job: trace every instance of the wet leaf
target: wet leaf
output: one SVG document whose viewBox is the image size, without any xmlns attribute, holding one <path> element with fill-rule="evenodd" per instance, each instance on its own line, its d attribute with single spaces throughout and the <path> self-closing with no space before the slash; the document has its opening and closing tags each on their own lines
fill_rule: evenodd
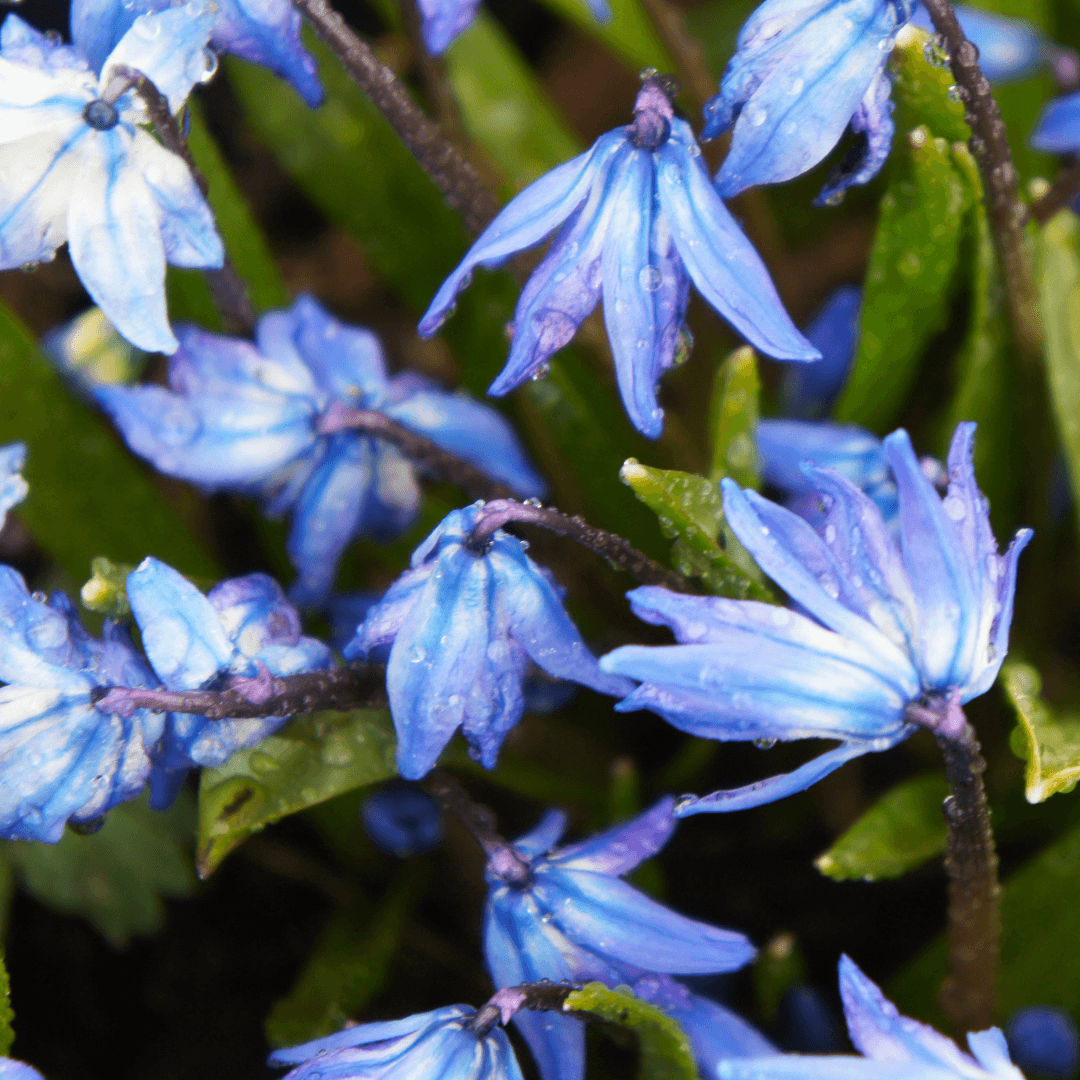
<svg viewBox="0 0 1080 1080">
<path fill-rule="evenodd" d="M 1042 683 L 1038 671 L 1030 665 L 1017 661 L 1008 661 L 1002 671 L 1002 680 L 1005 691 L 1016 711 L 1019 723 L 1012 736 L 1011 743 L 1015 753 L 1026 760 L 1025 795 L 1029 803 L 1040 803 L 1057 793 L 1073 791 L 1080 777 L 1080 717 L 1057 718 L 1040 697 Z"/>
<path fill-rule="evenodd" d="M 396 775 L 395 746 L 389 716 L 386 712 L 358 710 L 347 713 L 319 712 L 295 718 L 288 725 L 251 748 L 238 750 L 221 767 L 203 770 L 200 778 L 197 868 L 200 876 L 206 878 L 228 853 L 252 833 L 281 818 L 348 791 Z"/>
<path fill-rule="evenodd" d="M 0 845 L 2 856 L 10 863 L 20 887 L 43 904 L 61 913 L 85 918 L 114 946 L 123 947 L 135 936 L 151 935 L 161 928 L 165 914 L 163 897 L 189 897 L 196 885 L 188 851 L 194 829 L 194 808 L 188 793 L 184 791 L 168 812 L 152 812 L 144 799 L 123 804 L 108 812 L 101 830 L 91 835 L 79 835 L 69 829 L 57 845 L 13 840 Z"/>
<path fill-rule="evenodd" d="M 858 879 L 869 881 L 899 877 L 943 852 L 946 844 L 946 831 L 941 806 L 948 793 L 948 785 L 942 774 L 935 771 L 898 784 L 880 799 L 825 853 L 814 862 L 821 873 L 837 881 Z"/>
<path fill-rule="evenodd" d="M 950 95 L 953 78 L 947 62 L 933 63 L 929 61 L 931 35 L 924 30 L 909 25 L 901 32 L 889 62 L 889 69 L 893 77 L 892 99 L 895 104 L 894 120 L 898 139 L 902 139 L 908 132 L 920 125 L 926 125 L 932 135 L 950 141 L 967 141 L 971 134 L 964 118 L 964 105 Z"/>
<path fill-rule="evenodd" d="M 885 431 L 894 423 L 916 377 L 923 352 L 932 335 L 944 326 L 949 315 L 952 285 L 958 265 L 963 218 L 971 196 L 952 159 L 949 144 L 922 126 L 898 137 L 890 158 L 888 185 L 882 200 L 862 305 L 859 343 L 849 381 L 835 411 L 838 419 Z"/>
<path fill-rule="evenodd" d="M 10 1003 L 10 984 L 2 950 L 0 950 L 0 1057 L 8 1055 L 15 1037 L 13 1028 L 14 1012 Z"/>
<path fill-rule="evenodd" d="M 663 1012 L 633 995 L 628 988 L 609 989 L 599 982 L 591 982 L 567 997 L 565 1010 L 586 1012 L 605 1021 L 633 1032 L 637 1037 L 639 1049 L 639 1080 L 697 1080 L 697 1069 L 687 1036 L 677 1022 Z"/>
</svg>

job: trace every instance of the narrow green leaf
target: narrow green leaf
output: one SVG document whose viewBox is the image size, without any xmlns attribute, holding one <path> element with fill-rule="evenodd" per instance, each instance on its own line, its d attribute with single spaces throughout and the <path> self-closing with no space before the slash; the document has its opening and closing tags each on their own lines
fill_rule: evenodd
<svg viewBox="0 0 1080 1080">
<path fill-rule="evenodd" d="M 188 105 L 191 120 L 188 147 L 208 186 L 208 201 L 214 213 L 218 229 L 230 258 L 248 288 L 251 301 L 257 311 L 287 306 L 290 299 L 265 238 L 245 198 L 238 188 L 216 143 L 210 134 L 198 102 L 192 98 Z"/>
<path fill-rule="evenodd" d="M 395 775 L 395 746 L 387 713 L 358 710 L 347 713 L 315 713 L 293 719 L 285 728 L 261 741 L 256 747 L 238 750 L 221 767 L 203 770 L 200 779 L 197 869 L 203 879 L 248 835 L 285 816 L 348 791 Z"/>
<path fill-rule="evenodd" d="M 711 401 L 709 430 L 711 434 L 712 458 L 709 479 L 716 483 L 725 476 L 730 476 L 743 488 L 758 488 L 760 481 L 755 435 L 759 414 L 760 382 L 754 350 L 747 345 L 731 353 L 718 369 Z"/>
<path fill-rule="evenodd" d="M 966 142 L 971 134 L 964 118 L 964 105 L 958 100 L 953 100 L 949 92 L 954 81 L 947 62 L 932 63 L 928 58 L 931 35 L 922 29 L 909 25 L 902 30 L 889 62 L 889 68 L 893 78 L 894 119 L 898 136 L 902 137 L 919 125 L 926 125 L 934 136 L 953 142 Z"/>
<path fill-rule="evenodd" d="M 700 576 L 707 587 L 716 594 L 741 599 L 772 599 L 769 589 L 742 567 L 718 544 L 718 538 L 723 522 L 722 500 L 719 486 L 706 478 L 688 473 L 650 468 L 631 458 L 626 460 L 619 475 L 641 501 L 657 514 L 661 532 L 678 542 L 673 554 L 676 567 L 684 576 Z"/>
<path fill-rule="evenodd" d="M 663 45 L 639 0 L 609 0 L 613 15 L 610 21 L 601 23 L 593 17 L 584 0 L 542 0 L 551 10 L 573 23 L 590 35 L 597 38 L 636 71 L 648 67 L 653 67 L 663 71 L 674 71 L 676 67 Z"/>
<path fill-rule="evenodd" d="M 150 553 L 185 572 L 213 578 L 217 569 L 140 464 L 130 456 L 101 415 L 74 399 L 23 323 L 6 306 L 0 304 L 0 441 L 24 441 L 30 449 L 24 473 L 31 491 L 17 512 L 43 548 L 61 563 L 76 580 L 83 580 L 93 557 L 104 551 L 118 559 L 136 563 Z"/>
<path fill-rule="evenodd" d="M 1077 250 L 1080 239 L 1080 220 L 1071 210 L 1064 210 L 1043 226 L 1036 241 L 1036 278 L 1041 316 L 1046 338 L 1045 358 L 1051 402 L 1062 450 L 1064 454 L 1076 509 L 1080 514 L 1080 500 L 1075 496 L 1080 490 L 1080 255 Z"/>
<path fill-rule="evenodd" d="M 354 915 L 338 914 L 331 919 L 306 966 L 288 995 L 277 1002 L 266 1022 L 267 1040 L 275 1047 L 295 1045 L 333 1033 L 362 1011 L 386 983 L 401 942 L 414 900 L 418 892 L 416 867 L 406 866 L 391 885 L 382 904 L 360 924 Z"/>
<path fill-rule="evenodd" d="M 1014 752 L 1027 761 L 1025 780 L 1025 797 L 1032 804 L 1043 802 L 1053 794 L 1072 791 L 1080 778 L 1080 718 L 1056 718 L 1040 697 L 1042 683 L 1038 671 L 1030 665 L 1017 661 L 1008 661 L 1002 671 L 1003 686 L 1016 711 L 1019 723 L 1011 740 Z"/>
<path fill-rule="evenodd" d="M 678 1023 L 660 1010 L 636 997 L 628 988 L 609 989 L 599 982 L 591 982 L 567 997 L 565 1011 L 586 1012 L 607 1022 L 629 1030 L 636 1035 L 639 1047 L 639 1080 L 697 1080 L 697 1070 L 688 1038 Z"/>
<path fill-rule="evenodd" d="M 859 879 L 869 881 L 898 877 L 945 851 L 946 829 L 942 813 L 942 804 L 948 793 L 947 781 L 939 772 L 933 772 L 900 783 L 883 796 L 822 855 L 814 862 L 820 872 L 835 880 Z"/>
<path fill-rule="evenodd" d="M 944 326 L 950 309 L 950 292 L 958 261 L 963 216 L 971 196 L 952 161 L 948 143 L 921 126 L 898 139 L 890 158 L 888 187 L 882 201 L 862 306 L 860 339 L 850 379 L 836 409 L 837 419 L 856 422 L 881 430 L 888 428 L 895 420 L 916 377 L 923 350 L 932 335 Z"/>
<path fill-rule="evenodd" d="M 10 982 L 2 950 L 0 950 L 0 1057 L 8 1056 L 15 1037 L 13 1027 L 14 1018 L 15 1014 L 10 1002 Z"/>
<path fill-rule="evenodd" d="M 445 54 L 447 70 L 468 134 L 478 143 L 511 181 L 510 195 L 577 154 L 582 148 L 508 36 L 491 16 L 481 10 L 472 26 L 455 40 Z"/>
<path fill-rule="evenodd" d="M 122 947 L 134 936 L 154 934 L 164 921 L 163 897 L 187 897 L 196 887 L 187 852 L 194 826 L 194 807 L 184 792 L 167 813 L 151 811 L 144 799 L 120 805 L 109 812 L 100 831 L 86 837 L 68 830 L 56 845 L 18 841 L 1 845 L 21 887 L 49 908 L 87 919 L 113 946 Z"/>
</svg>

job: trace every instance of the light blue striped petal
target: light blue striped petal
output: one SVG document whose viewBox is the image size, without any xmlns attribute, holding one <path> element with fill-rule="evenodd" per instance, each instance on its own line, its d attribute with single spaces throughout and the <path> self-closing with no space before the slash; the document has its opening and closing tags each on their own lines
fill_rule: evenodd
<svg viewBox="0 0 1080 1080">
<path fill-rule="evenodd" d="M 629 821 L 615 826 L 583 841 L 562 848 L 551 854 L 551 862 L 566 870 L 585 870 L 617 876 L 624 875 L 661 850 L 673 834 L 676 823 L 673 813 L 674 799 L 665 795 L 653 807 Z"/>
<path fill-rule="evenodd" d="M 875 1061 L 853 1055 L 849 1056 L 785 1054 L 763 1058 L 735 1058 L 720 1062 L 717 1068 L 717 1080 L 955 1080 L 955 1074 L 946 1068 L 891 1061 Z"/>
</svg>

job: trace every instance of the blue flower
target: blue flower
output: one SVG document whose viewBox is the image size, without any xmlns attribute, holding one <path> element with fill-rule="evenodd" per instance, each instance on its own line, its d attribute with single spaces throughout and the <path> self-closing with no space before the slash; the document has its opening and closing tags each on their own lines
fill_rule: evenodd
<svg viewBox="0 0 1080 1080">
<path fill-rule="evenodd" d="M 738 35 L 736 55 L 729 62 L 718 93 L 706 105 L 703 138 L 711 140 L 734 126 L 730 151 L 715 179 L 719 194 L 727 199 L 752 186 L 789 180 L 813 168 L 827 156 L 848 128 L 863 138 L 857 154 L 830 181 L 817 200 L 828 203 L 850 186 L 867 182 L 875 176 L 888 156 L 893 134 L 891 86 L 885 65 L 900 28 L 911 18 L 915 0 L 806 0 L 766 0 L 751 16 Z"/>
<path fill-rule="evenodd" d="M 473 23 L 481 0 L 416 0 L 421 17 L 421 29 L 426 48 L 435 56 L 445 51 L 457 36 L 466 30 Z M 599 22 L 607 22 L 612 18 L 608 0 L 585 0 L 593 16 Z"/>
<path fill-rule="evenodd" d="M 393 1021 L 359 1024 L 302 1045 L 276 1050 L 267 1061 L 271 1066 L 295 1066 L 283 1080 L 390 1080 L 391 1076 L 438 1080 L 522 1080 L 520 1068 L 504 1031 L 498 1025 L 479 1035 L 469 1025 L 476 1013 L 470 1006 L 451 1006 Z"/>
<path fill-rule="evenodd" d="M 216 0 L 210 44 L 215 51 L 232 54 L 268 68 L 291 83 L 311 108 L 320 105 L 324 96 L 314 59 L 303 47 L 301 40 L 302 16 L 288 0 Z M 100 66 L 111 51 L 140 15 L 164 11 L 172 6 L 171 0 L 73 0 L 70 13 L 72 38 L 95 68 Z"/>
<path fill-rule="evenodd" d="M 1080 91 L 1052 100 L 1042 112 L 1030 141 L 1035 149 L 1049 153 L 1070 154 L 1080 150 Z"/>
<path fill-rule="evenodd" d="M 0 1058 L 0 1080 L 43 1080 L 42 1075 L 35 1069 L 26 1063 L 9 1058 Z"/>
<path fill-rule="evenodd" d="M 442 837 L 442 815 L 438 804 L 418 785 L 400 781 L 392 781 L 364 799 L 360 809 L 361 820 L 368 835 L 377 848 L 399 858 L 407 858 L 429 851 L 438 845 Z"/>
<path fill-rule="evenodd" d="M 59 592 L 47 600 L 29 593 L 21 576 L 8 566 L 0 566 L 0 679 L 6 684 L 0 690 L 0 837 L 55 842 L 61 838 L 66 822 L 89 825 L 114 806 L 137 796 L 146 783 L 151 766 L 148 754 L 163 732 L 164 717 L 140 710 L 125 717 L 108 715 L 95 708 L 95 692 L 106 686 L 153 687 L 158 683 L 132 645 L 126 631 L 106 620 L 101 641 L 86 633 L 71 602 Z"/>
<path fill-rule="evenodd" d="M 283 676 L 332 667 L 330 652 L 321 642 L 301 635 L 299 618 L 274 579 L 260 573 L 221 582 L 205 596 L 179 573 L 156 559 L 148 558 L 127 579 L 127 594 L 133 615 L 139 627 L 146 656 L 164 686 L 172 691 L 214 687 L 225 677 L 256 678 L 264 667 L 271 675 Z M 168 713 L 160 741 L 153 751 L 154 771 L 151 777 L 151 805 L 160 809 L 170 804 L 190 767 L 221 765 L 235 749 L 254 745 L 282 725 L 287 717 L 276 716 L 208 721 L 204 716 Z"/>
<path fill-rule="evenodd" d="M 255 344 L 189 327 L 179 328 L 182 344 L 169 363 L 169 388 L 101 386 L 96 399 L 115 421 L 131 448 L 161 471 L 213 490 L 234 491 L 260 497 L 269 515 L 293 514 L 286 550 L 300 577 L 292 593 L 299 603 L 319 603 L 328 595 L 339 559 L 350 540 L 363 534 L 384 540 L 396 536 L 415 520 L 421 495 L 411 466 L 395 447 L 383 440 L 346 431 L 320 435 L 319 420 L 337 403 L 379 411 L 473 463 L 525 495 L 543 494 L 544 483 L 527 461 L 509 425 L 496 411 L 461 394 L 446 393 L 418 376 L 406 373 L 388 380 L 378 340 L 370 331 L 340 323 L 306 295 L 286 311 L 270 313 L 259 319 Z"/>
<path fill-rule="evenodd" d="M 838 739 L 842 744 L 789 774 L 680 804 L 680 815 L 751 807 L 800 791 L 854 757 L 893 746 L 916 730 L 909 707 L 931 712 L 943 734 L 958 735 L 956 706 L 984 693 L 994 681 L 1007 650 L 1018 555 L 1031 538 L 1031 530 L 1020 530 L 1005 556 L 999 556 L 970 459 L 974 424 L 959 425 L 948 457 L 949 489 L 943 501 L 921 469 L 904 430 L 886 437 L 883 448 L 899 493 L 899 543 L 893 539 L 875 503 L 835 470 L 805 467 L 827 512 L 817 530 L 795 514 L 725 479 L 724 508 L 730 527 L 765 572 L 789 595 L 798 610 L 753 602 L 677 595 L 655 587 L 629 593 L 636 614 L 647 621 L 672 627 L 679 645 L 619 648 L 601 660 L 601 669 L 637 679 L 643 684 L 616 708 L 624 712 L 646 707 L 691 734 L 722 740 Z"/>
<path fill-rule="evenodd" d="M 1071 1080 L 1080 1068 L 1080 1033 L 1070 1016 L 1062 1009 L 1043 1006 L 1029 1006 L 1019 1010 L 1011 1016 L 1006 1027 L 1006 1033 L 1011 1056 L 1019 1067 L 1026 1072 L 1052 1077 L 1058 1080 Z"/>
<path fill-rule="evenodd" d="M 954 11 L 965 36 L 978 48 L 980 71 L 992 82 L 1004 82 L 1023 78 L 1035 72 L 1047 56 L 1047 42 L 1035 26 L 1026 20 L 1008 18 L 975 8 L 959 4 L 954 6 Z M 933 33 L 933 23 L 922 4 L 918 4 L 910 24 Z"/>
<path fill-rule="evenodd" d="M 172 353 L 178 347 L 168 323 L 164 285 L 166 260 L 183 267 L 221 267 L 224 253 L 212 214 L 185 163 L 143 130 L 149 114 L 122 69 L 137 69 L 153 82 L 175 112 L 207 71 L 206 44 L 214 17 L 201 1 L 138 18 L 97 70 L 74 48 L 56 44 L 11 14 L 0 29 L 0 229 L 0 270 L 51 260 L 57 248 L 67 240 L 73 266 L 90 295 L 124 336 L 145 350 Z"/>
<path fill-rule="evenodd" d="M 683 917 L 634 889 L 620 878 L 662 848 L 674 830 L 673 799 L 665 798 L 639 817 L 579 843 L 556 849 L 567 822 L 561 811 L 549 811 L 534 829 L 515 841 L 512 850 L 492 853 L 486 870 L 489 892 L 484 917 L 484 950 L 490 975 L 498 989 L 540 980 L 600 981 L 610 987 L 629 983 L 639 995 L 689 1023 L 687 1030 L 703 1068 L 720 1055 L 740 1052 L 769 1053 L 769 1044 L 744 1022 L 718 1005 L 692 994 L 669 975 L 726 972 L 745 966 L 756 950 L 743 935 Z M 532 1052 L 543 1080 L 581 1080 L 584 1068 L 584 1034 L 580 1020 L 556 1014 L 520 1012 L 513 1018 Z"/>
<path fill-rule="evenodd" d="M 862 291 L 860 287 L 847 285 L 835 290 L 805 330 L 806 337 L 821 354 L 821 360 L 787 367 L 784 372 L 780 391 L 781 409 L 785 416 L 805 420 L 820 419 L 828 414 L 844 386 L 853 360 L 858 336 Z"/>
<path fill-rule="evenodd" d="M 948 1076 L 964 1080 L 1023 1080 L 1023 1074 L 1011 1063 L 1004 1035 L 998 1027 L 967 1035 L 971 1056 L 961 1051 L 953 1041 L 924 1024 L 899 1014 L 898 1010 L 846 955 L 840 959 L 840 987 L 851 1041 L 863 1057 L 847 1055 L 783 1055 L 761 1059 L 739 1059 L 720 1062 L 717 1075 L 720 1080 L 898 1080 L 947 1080 Z"/>
<path fill-rule="evenodd" d="M 27 449 L 24 443 L 14 443 L 0 448 L 0 530 L 5 525 L 7 512 L 24 500 L 29 490 L 28 484 L 22 476 L 21 471 L 25 466 Z"/>
<path fill-rule="evenodd" d="M 551 674 L 618 697 L 628 691 L 631 683 L 603 674 L 563 608 L 556 588 L 545 571 L 529 560 L 520 541 L 498 529 L 478 552 L 467 544 L 481 503 L 451 513 L 413 554 L 410 569 L 399 578 L 371 611 L 344 652 L 347 659 L 363 659 L 373 650 L 391 644 L 387 669 L 387 690 L 398 739 L 397 764 L 402 776 L 417 780 L 430 771 L 455 730 L 462 727 L 471 755 L 488 768 L 494 768 L 502 741 L 523 714 L 522 683 L 530 660 Z"/>
<path fill-rule="evenodd" d="M 420 323 L 420 334 L 430 337 L 451 312 L 456 294 L 467 285 L 476 266 L 495 267 L 515 252 L 534 246 L 562 225 L 547 254 L 522 291 L 513 323 L 513 340 L 507 365 L 488 391 L 496 396 L 505 394 L 526 379 L 543 373 L 548 358 L 569 341 L 603 295 L 604 315 L 624 405 L 634 425 L 649 438 L 660 436 L 663 416 L 655 395 L 658 378 L 675 363 L 692 281 L 708 302 L 754 345 L 772 357 L 811 361 L 819 355 L 794 327 L 783 308 L 763 264 L 714 191 L 689 124 L 675 117 L 663 81 L 649 76 L 635 101 L 635 123 L 602 136 L 591 150 L 562 165 L 528 187 L 499 214 L 440 289 Z"/>
</svg>

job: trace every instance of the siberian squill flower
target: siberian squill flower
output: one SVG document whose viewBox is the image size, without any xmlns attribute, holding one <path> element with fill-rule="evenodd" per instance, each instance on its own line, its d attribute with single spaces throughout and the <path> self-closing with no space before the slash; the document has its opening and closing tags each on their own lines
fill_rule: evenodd
<svg viewBox="0 0 1080 1080">
<path fill-rule="evenodd" d="M 1040 116 L 1030 142 L 1035 149 L 1049 153 L 1072 154 L 1080 150 L 1080 90 L 1053 100 L 1047 104 Z"/>
<path fill-rule="evenodd" d="M 817 165 L 834 148 L 849 127 L 862 141 L 822 191 L 817 202 L 828 202 L 853 185 L 866 183 L 876 175 L 888 156 L 893 134 L 891 84 L 885 66 L 898 32 L 911 18 L 915 0 L 764 0 L 743 27 L 737 40 L 737 51 L 727 66 L 718 93 L 706 105 L 703 139 L 712 139 L 734 127 L 730 150 L 715 180 L 720 195 L 728 199 L 749 187 L 792 179 Z"/>
<path fill-rule="evenodd" d="M 14 443 L 0 448 L 0 530 L 6 522 L 7 512 L 26 498 L 30 487 L 20 473 L 25 466 L 27 449 L 24 443 Z"/>
<path fill-rule="evenodd" d="M 603 674 L 563 607 L 556 587 L 546 572 L 529 559 L 520 541 L 499 529 L 474 548 L 469 539 L 483 503 L 451 512 L 413 554 L 410 568 L 387 591 L 343 651 L 348 660 L 362 659 L 390 644 L 386 684 L 398 741 L 397 764 L 402 777 L 419 780 L 431 769 L 454 732 L 461 727 L 472 756 L 487 768 L 494 768 L 502 742 L 523 714 L 522 686 L 529 660 L 549 673 L 619 697 L 633 686 L 627 680 Z"/>
<path fill-rule="evenodd" d="M 388 378 L 377 338 L 369 331 L 339 322 L 310 297 L 302 296 L 287 311 L 267 313 L 258 321 L 254 344 L 187 326 L 179 328 L 181 347 L 169 360 L 168 386 L 101 386 L 96 395 L 133 450 L 166 474 L 189 480 L 211 491 L 233 491 L 259 497 L 270 516 L 293 513 L 286 549 L 300 576 L 292 592 L 297 602 L 322 602 L 327 596 L 342 552 L 355 536 L 391 539 L 412 524 L 418 512 L 420 491 L 411 465 L 390 442 L 348 430 L 324 431 L 324 422 L 336 407 L 374 409 L 473 463 L 524 495 L 542 495 L 545 485 L 527 461 L 508 423 L 494 410 L 460 394 L 447 393 L 411 372 Z"/>
<path fill-rule="evenodd" d="M 626 712 L 646 707 L 691 734 L 722 740 L 837 739 L 842 743 L 794 771 L 732 791 L 680 802 L 679 815 L 756 806 L 802 790 L 855 756 L 888 748 L 911 735 L 918 722 L 931 724 L 945 737 L 957 737 L 965 724 L 958 706 L 986 692 L 995 679 L 1007 650 L 1018 556 L 1033 535 L 1022 529 L 1004 556 L 999 556 L 971 461 L 974 424 L 964 423 L 955 432 L 948 460 L 949 489 L 943 500 L 922 470 L 904 430 L 884 439 L 884 453 L 897 487 L 899 510 L 898 541 L 893 538 L 875 502 L 833 469 L 805 466 L 826 512 L 817 528 L 792 512 L 724 480 L 724 511 L 731 529 L 761 567 L 797 605 L 796 610 L 755 602 L 678 595 L 647 586 L 629 594 L 635 612 L 644 620 L 671 627 L 679 644 L 659 647 L 626 646 L 602 658 L 601 669 L 636 679 L 642 684 L 616 708 Z"/>
<path fill-rule="evenodd" d="M 324 644 L 301 634 L 299 617 L 274 579 L 259 573 L 220 582 L 205 596 L 177 571 L 149 557 L 127 579 L 127 595 L 149 662 L 164 687 L 172 691 L 216 688 L 238 680 L 255 680 L 261 673 L 283 676 L 332 667 L 332 657 Z M 273 716 L 208 721 L 204 716 L 168 712 L 159 741 L 152 752 L 151 805 L 160 810 L 172 802 L 190 767 L 220 765 L 238 748 L 254 745 L 282 725 L 287 717 Z M 123 693 L 113 693 L 112 702 L 120 704 Z"/>
<path fill-rule="evenodd" d="M 0 1058 L 0 1080 L 43 1080 L 42 1074 L 26 1063 L 9 1058 Z"/>
<path fill-rule="evenodd" d="M 168 323 L 164 285 L 166 261 L 182 267 L 221 267 L 224 253 L 210 210 L 184 161 L 163 147 L 143 127 L 150 117 L 129 73 L 142 72 L 177 112 L 193 86 L 207 75 L 207 41 L 214 18 L 210 6 L 195 0 L 187 5 L 139 17 L 100 65 L 90 63 L 78 49 L 57 44 L 11 14 L 0 29 L 0 270 L 49 260 L 66 240 L 75 269 L 87 291 L 123 335 L 142 349 L 171 353 L 178 345 Z"/>
<path fill-rule="evenodd" d="M 927 1025 L 901 1015 L 897 1009 L 846 955 L 842 957 L 839 966 L 841 991 L 850 1039 L 861 1055 L 783 1055 L 761 1059 L 739 1059 L 720 1062 L 717 1073 L 718 1080 L 898 1080 L 1012 1080 L 1023 1080 L 1023 1074 L 1011 1062 L 1005 1037 L 998 1027 L 967 1035 L 970 1055 L 961 1050 L 953 1041 Z"/>
<path fill-rule="evenodd" d="M 488 393 L 501 396 L 530 377 L 541 375 L 550 356 L 569 341 L 603 296 L 604 316 L 624 405 L 634 425 L 648 437 L 659 437 L 664 415 L 657 402 L 656 387 L 660 375 L 675 364 L 692 280 L 703 297 L 759 350 L 782 360 L 814 360 L 819 354 L 795 328 L 783 308 L 764 265 L 713 189 L 690 125 L 674 115 L 665 79 L 648 76 L 636 100 L 634 123 L 601 136 L 591 150 L 563 164 L 525 189 L 499 214 L 440 289 L 420 323 L 421 335 L 435 334 L 477 266 L 493 267 L 560 230 L 521 293 L 515 315 L 509 360 Z"/>
<path fill-rule="evenodd" d="M 445 51 L 457 36 L 466 30 L 473 23 L 480 5 L 480 0 L 417 0 L 417 7 L 421 16 L 421 31 L 426 47 L 431 54 L 438 55 Z M 594 18 L 601 22 L 608 22 L 612 16 L 608 0 L 585 0 Z"/>
<path fill-rule="evenodd" d="M 498 989 L 541 980 L 599 981 L 610 987 L 629 984 L 636 994 L 672 1014 L 685 1028 L 704 1076 L 711 1076 L 716 1062 L 723 1057 L 748 1053 L 756 1057 L 773 1052 L 771 1045 L 743 1020 L 669 976 L 733 971 L 749 963 L 756 951 L 744 935 L 683 917 L 641 893 L 620 878 L 662 848 L 674 830 L 673 800 L 668 796 L 637 818 L 578 843 L 556 848 L 567 822 L 560 811 L 549 811 L 535 828 L 504 849 L 491 850 L 486 870 L 489 891 L 484 917 L 484 950 L 489 972 Z M 578 1018 L 557 1014 L 519 1011 L 513 1019 L 531 1049 L 543 1080 L 581 1080 L 584 1072 L 584 1030 Z"/>
<path fill-rule="evenodd" d="M 288 0 L 214 0 L 214 20 L 209 42 L 215 52 L 232 54 L 268 68 L 290 82 L 311 108 L 320 105 L 324 96 L 314 59 L 303 47 L 301 40 L 302 16 Z M 73 0 L 70 14 L 72 39 L 95 67 L 100 66 L 139 15 L 164 11 L 172 6 L 171 0 Z"/>
<path fill-rule="evenodd" d="M 399 1020 L 354 1025 L 328 1036 L 300 1045 L 275 1051 L 267 1061 L 272 1066 L 295 1066 L 282 1080 L 390 1080 L 396 1078 L 415 1080 L 522 1080 L 521 1071 L 507 1036 L 501 1027 L 474 1023 L 478 1013 L 470 1007 L 456 1004 Z"/>
<path fill-rule="evenodd" d="M 28 591 L 22 577 L 10 567 L 0 565 L 0 678 L 5 684 L 0 690 L 0 838 L 57 842 L 67 822 L 89 826 L 113 806 L 136 797 L 145 785 L 151 768 L 148 752 L 162 734 L 165 717 L 140 709 L 123 716 L 105 714 L 95 707 L 96 693 L 109 686 L 154 687 L 158 682 L 133 646 L 125 630 L 106 619 L 100 641 L 86 633 L 71 602 L 60 592 L 48 599 Z"/>
</svg>

